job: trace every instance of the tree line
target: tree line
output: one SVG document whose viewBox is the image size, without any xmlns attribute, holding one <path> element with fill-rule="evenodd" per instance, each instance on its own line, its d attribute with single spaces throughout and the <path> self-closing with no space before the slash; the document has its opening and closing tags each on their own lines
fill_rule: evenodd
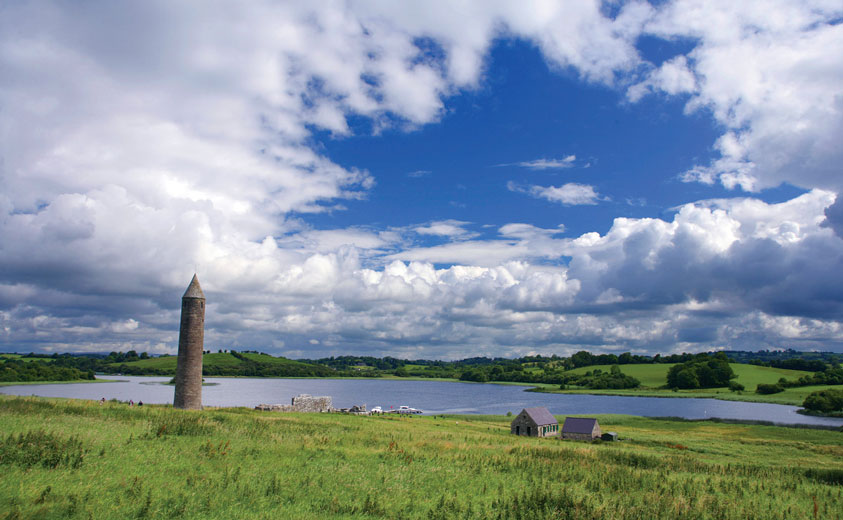
<svg viewBox="0 0 843 520">
<path fill-rule="evenodd" d="M 95 379 L 94 372 L 89 370 L 82 370 L 70 367 L 60 366 L 44 361 L 37 360 L 31 361 L 24 361 L 13 359 L 0 359 L 0 382 L 23 382 L 91 380 Z"/>
</svg>

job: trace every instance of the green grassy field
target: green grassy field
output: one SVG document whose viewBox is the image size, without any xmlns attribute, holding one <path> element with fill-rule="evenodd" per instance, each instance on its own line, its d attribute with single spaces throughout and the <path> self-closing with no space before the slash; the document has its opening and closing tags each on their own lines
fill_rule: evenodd
<svg viewBox="0 0 843 520">
<path fill-rule="evenodd" d="M 639 364 L 637 365 L 618 365 L 620 370 L 625 374 L 637 378 L 641 383 L 642 387 L 654 388 L 665 385 L 668 371 L 675 364 Z M 581 374 L 598 369 L 608 373 L 612 365 L 594 365 L 596 366 L 581 367 L 565 372 L 573 374 Z"/>
<path fill-rule="evenodd" d="M 94 380 L 85 380 L 55 381 L 32 381 L 22 382 L 18 381 L 14 382 L 0 382 L 0 386 L 13 386 L 24 385 L 69 384 L 85 383 L 86 384 L 102 383 L 115 382 L 119 380 L 113 379 L 102 379 L 98 378 Z"/>
<path fill-rule="evenodd" d="M 157 357 L 125 363 L 117 363 L 110 365 L 116 369 L 123 364 L 133 367 L 169 370 L 175 373 L 178 356 L 166 356 L 164 357 Z M 229 353 L 212 353 L 203 355 L 203 365 L 210 367 L 220 366 L 223 367 L 235 367 L 241 365 L 242 361 Z M 240 353 L 243 357 L 257 362 L 280 365 L 306 365 L 297 361 L 260 354 L 248 353 Z"/>
<path fill-rule="evenodd" d="M 154 406 L 129 408 L 125 404 L 0 396 L 0 463 L 5 474 L 0 482 L 0 518 L 285 518 L 308 519 L 339 518 L 664 518 L 779 519 L 839 518 L 843 499 L 843 432 L 763 426 L 658 420 L 627 416 L 597 416 L 604 430 L 618 431 L 623 442 L 596 444 L 510 436 L 508 418 L 499 416 L 416 417 L 262 413 L 244 409 L 223 409 L 189 412 Z"/>
<path fill-rule="evenodd" d="M 754 392 L 759 383 L 775 383 L 782 377 L 795 380 L 804 375 L 810 374 L 810 372 L 795 370 L 782 369 L 745 364 L 730 363 L 731 368 L 737 376 L 736 381 L 744 385 L 747 392 Z M 675 364 L 640 364 L 636 365 L 618 365 L 622 372 L 638 379 L 643 387 L 650 388 L 656 388 L 665 385 L 668 371 Z M 581 374 L 594 369 L 600 369 L 607 373 L 612 365 L 597 365 L 588 367 L 582 367 L 571 370 L 570 373 Z"/>
<path fill-rule="evenodd" d="M 6 353 L 2 353 L 0 356 L 0 360 L 5 359 L 27 362 L 39 361 L 41 362 L 50 363 L 55 360 L 51 358 L 47 358 L 25 357 L 20 354 Z"/>
<path fill-rule="evenodd" d="M 673 364 L 655 364 L 619 365 L 620 371 L 640 380 L 642 387 L 637 389 L 607 389 L 603 390 L 583 389 L 572 389 L 562 390 L 543 387 L 539 391 L 555 393 L 568 393 L 610 395 L 624 395 L 648 397 L 681 397 L 714 398 L 728 400 L 762 402 L 800 406 L 808 394 L 814 391 L 841 387 L 824 385 L 788 388 L 782 393 L 763 395 L 754 393 L 759 383 L 775 383 L 782 377 L 795 380 L 809 372 L 734 363 L 729 363 L 737 376 L 736 381 L 744 385 L 746 389 L 742 392 L 731 392 L 725 387 L 721 388 L 673 391 L 673 390 L 658 388 L 666 384 L 667 372 Z M 593 369 L 610 370 L 610 364 L 575 368 L 568 372 L 581 374 Z"/>
</svg>

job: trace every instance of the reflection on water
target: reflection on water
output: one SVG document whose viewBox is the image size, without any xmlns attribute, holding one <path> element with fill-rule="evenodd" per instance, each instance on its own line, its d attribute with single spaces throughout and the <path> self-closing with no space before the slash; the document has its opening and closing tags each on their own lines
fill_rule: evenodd
<svg viewBox="0 0 843 520">
<path fill-rule="evenodd" d="M 369 407 L 380 406 L 385 410 L 405 405 L 421 409 L 427 414 L 493 414 L 518 413 L 524 407 L 545 406 L 555 415 L 619 413 L 653 417 L 672 416 L 694 419 L 713 417 L 729 419 L 760 420 L 786 424 L 818 424 L 843 426 L 843 419 L 804 416 L 796 413 L 797 407 L 770 404 L 704 399 L 631 397 L 620 396 L 526 393 L 525 387 L 501 385 L 430 381 L 242 378 L 206 378 L 203 387 L 203 404 L 207 406 L 233 407 L 240 406 L 253 407 L 258 404 L 290 403 L 292 397 L 301 393 L 332 396 L 334 407 L 349 407 L 356 404 L 365 404 Z M 174 387 L 166 384 L 170 377 L 120 376 L 119 382 L 8 386 L 0 388 L 0 393 L 19 395 L 32 395 L 96 400 L 101 398 L 160 404 L 172 403 Z"/>
</svg>

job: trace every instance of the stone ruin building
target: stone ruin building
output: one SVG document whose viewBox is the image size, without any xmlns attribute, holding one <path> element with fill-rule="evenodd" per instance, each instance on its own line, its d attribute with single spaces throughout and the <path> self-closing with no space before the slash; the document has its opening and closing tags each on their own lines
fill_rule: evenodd
<svg viewBox="0 0 843 520">
<path fill-rule="evenodd" d="M 309 394 L 300 394 L 292 398 L 290 405 L 276 404 L 261 404 L 255 407 L 256 410 L 284 412 L 332 412 L 332 396 L 313 396 Z"/>
</svg>

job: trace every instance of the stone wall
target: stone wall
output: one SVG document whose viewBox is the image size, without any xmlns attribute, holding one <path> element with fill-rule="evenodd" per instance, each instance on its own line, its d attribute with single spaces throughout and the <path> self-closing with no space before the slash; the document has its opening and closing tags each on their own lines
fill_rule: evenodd
<svg viewBox="0 0 843 520">
<path fill-rule="evenodd" d="M 296 411 L 303 412 L 329 412 L 332 408 L 332 396 L 314 396 L 307 394 L 301 394 L 292 398 L 292 406 Z"/>
<path fill-rule="evenodd" d="M 522 411 L 511 423 L 511 433 L 516 435 L 533 436 L 538 436 L 538 429 L 535 423 L 526 412 Z"/>
<path fill-rule="evenodd" d="M 329 412 L 333 410 L 332 405 L 332 396 L 314 396 L 307 394 L 301 394 L 292 398 L 290 405 L 276 404 L 261 404 L 255 407 L 255 409 L 265 411 L 288 412 Z"/>
<path fill-rule="evenodd" d="M 260 404 L 255 407 L 256 410 L 264 411 L 283 412 L 291 412 L 295 411 L 292 405 L 274 404 Z"/>
<path fill-rule="evenodd" d="M 599 426 L 596 422 L 591 433 L 582 433 L 562 432 L 562 438 L 568 440 L 579 440 L 590 441 L 601 437 L 602 434 Z"/>
</svg>

